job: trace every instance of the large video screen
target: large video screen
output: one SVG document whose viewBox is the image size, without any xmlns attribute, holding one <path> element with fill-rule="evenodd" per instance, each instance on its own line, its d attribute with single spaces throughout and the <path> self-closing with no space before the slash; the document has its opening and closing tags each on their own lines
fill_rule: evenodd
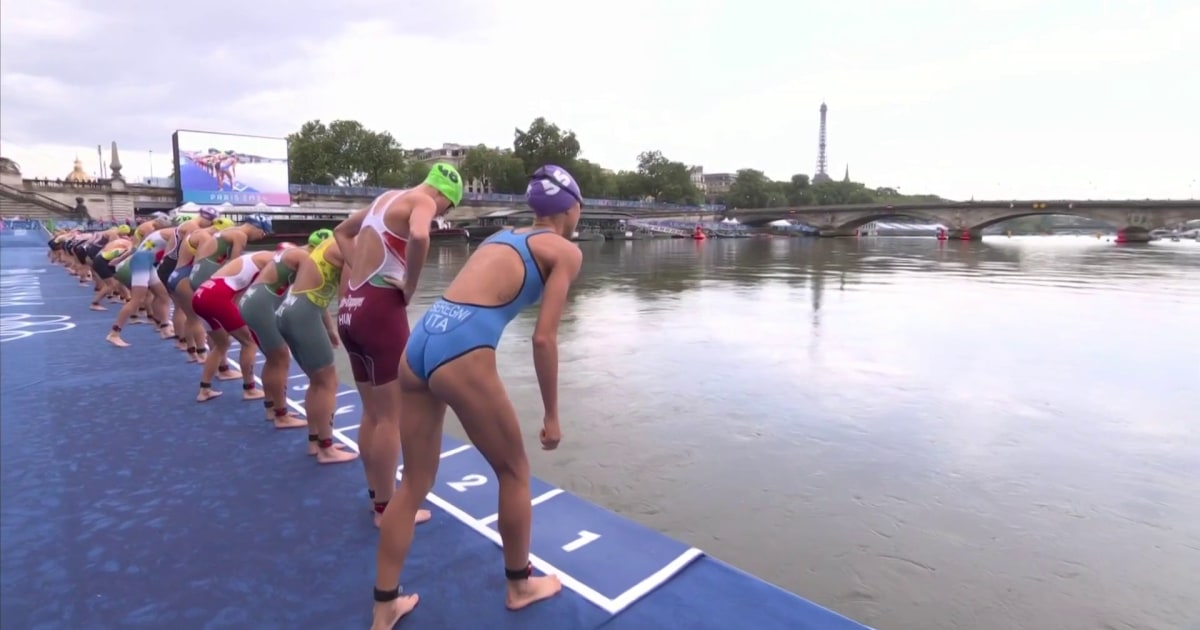
<svg viewBox="0 0 1200 630">
<path fill-rule="evenodd" d="M 173 136 L 178 189 L 182 201 L 206 205 L 229 203 L 233 205 L 254 205 L 260 203 L 273 206 L 290 206 L 288 163 L 288 149 L 286 139 L 209 132 L 178 130 Z"/>
</svg>

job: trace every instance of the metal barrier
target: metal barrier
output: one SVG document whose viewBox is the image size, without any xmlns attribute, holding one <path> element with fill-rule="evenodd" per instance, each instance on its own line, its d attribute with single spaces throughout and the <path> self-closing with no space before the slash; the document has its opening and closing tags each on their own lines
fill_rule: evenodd
<svg viewBox="0 0 1200 630">
<path fill-rule="evenodd" d="M 688 205 L 643 201 L 634 201 L 584 198 L 584 206 L 591 207 L 616 208 L 630 210 L 678 211 L 682 214 L 720 213 L 724 211 L 725 205 Z M 379 187 L 318 185 L 314 184 L 290 184 L 289 189 L 292 194 L 304 194 L 339 197 L 374 197 L 390 189 Z M 524 195 L 489 193 L 464 193 L 463 200 L 487 203 L 524 205 L 525 201 Z"/>
</svg>

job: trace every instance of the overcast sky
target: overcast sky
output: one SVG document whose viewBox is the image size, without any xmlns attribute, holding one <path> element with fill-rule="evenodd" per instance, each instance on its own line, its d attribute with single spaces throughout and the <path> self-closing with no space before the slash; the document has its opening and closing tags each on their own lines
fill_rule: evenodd
<svg viewBox="0 0 1200 630">
<path fill-rule="evenodd" d="M 308 119 L 357 119 L 370 128 L 388 130 L 408 148 L 449 142 L 511 145 L 513 129 L 541 115 L 578 133 L 586 157 L 612 169 L 633 168 L 638 151 L 653 149 L 712 173 L 755 167 L 778 179 L 815 170 L 820 102 L 829 103 L 829 170 L 839 178 L 847 166 L 856 181 L 957 198 L 1200 198 L 1200 3 L 1193 0 L 949 0 L 792 2 L 759 0 L 629 0 L 537 2 L 530 0 L 337 0 L 255 0 L 227 6 L 154 0 L 0 0 L 0 153 L 19 162 L 26 176 L 66 176 L 77 153 L 90 173 L 99 171 L 95 145 L 117 141 L 128 179 L 148 175 L 170 172 L 170 134 L 180 128 L 283 137 Z"/>
</svg>

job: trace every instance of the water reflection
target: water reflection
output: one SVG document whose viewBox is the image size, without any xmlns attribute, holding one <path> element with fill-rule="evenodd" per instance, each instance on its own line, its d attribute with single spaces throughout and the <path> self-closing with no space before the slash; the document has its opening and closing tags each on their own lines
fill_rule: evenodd
<svg viewBox="0 0 1200 630">
<path fill-rule="evenodd" d="M 1200 247 L 1193 242 L 1122 246 L 1086 238 L 990 239 L 981 243 L 921 239 L 777 239 L 584 243 L 585 266 L 560 335 L 565 444 L 558 453 L 531 452 L 536 474 L 835 609 L 881 628 L 1171 628 L 1200 617 L 1200 437 L 1196 428 L 1200 346 Z M 537 314 L 529 311 L 514 322 L 498 353 L 505 380 L 533 444 L 541 412 L 528 341 Z M 413 319 L 438 295 L 469 253 L 466 245 L 437 247 L 412 314 Z"/>
</svg>

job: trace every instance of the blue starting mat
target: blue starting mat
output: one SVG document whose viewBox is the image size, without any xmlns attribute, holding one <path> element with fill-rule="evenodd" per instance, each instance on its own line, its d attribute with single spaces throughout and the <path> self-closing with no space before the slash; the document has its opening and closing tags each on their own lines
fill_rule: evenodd
<svg viewBox="0 0 1200 630">
<path fill-rule="evenodd" d="M 0 231 L 0 464 L 4 483 L 0 495 L 0 614 L 6 628 L 256 628 L 366 628 L 370 625 L 377 531 L 371 520 L 361 463 L 321 466 L 306 454 L 305 430 L 273 430 L 260 403 L 241 400 L 238 380 L 219 383 L 226 395 L 202 404 L 194 402 L 199 368 L 147 326 L 127 326 L 128 349 L 115 348 L 103 341 L 117 311 L 88 311 L 90 289 L 47 261 L 44 231 Z M 503 607 L 505 579 L 496 526 L 497 484 L 493 472 L 475 447 L 445 436 L 438 479 L 427 503 L 434 519 L 419 527 L 404 573 L 404 590 L 421 594 L 420 604 L 396 628 L 553 628 L 557 630 L 608 628 L 721 628 L 862 630 L 863 626 L 709 557 L 695 549 L 534 478 L 532 561 L 538 571 L 557 574 L 565 585 L 562 595 L 512 613 Z M 335 437 L 354 450 L 361 409 L 356 391 L 343 385 L 335 418 Z M 289 380 L 289 405 L 302 414 L 306 378 L 296 370 Z"/>
</svg>

